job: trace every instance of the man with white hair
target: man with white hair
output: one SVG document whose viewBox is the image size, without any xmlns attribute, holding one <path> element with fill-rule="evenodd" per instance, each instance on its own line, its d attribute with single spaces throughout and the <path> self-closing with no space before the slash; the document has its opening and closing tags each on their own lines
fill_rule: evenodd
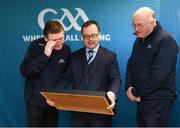
<svg viewBox="0 0 180 128">
<path fill-rule="evenodd" d="M 142 7 L 134 13 L 132 18 L 134 30 L 137 37 L 134 43 L 132 53 L 128 61 L 126 73 L 126 93 L 128 98 L 133 101 L 137 101 L 137 120 L 138 126 L 143 127 L 153 127 L 168 126 L 168 118 L 173 105 L 174 101 L 176 97 L 176 86 L 175 82 L 176 72 L 176 64 L 178 51 L 178 47 L 176 42 L 174 38 L 167 32 L 163 29 L 158 21 L 156 21 L 155 12 L 151 8 L 147 7 Z"/>
</svg>

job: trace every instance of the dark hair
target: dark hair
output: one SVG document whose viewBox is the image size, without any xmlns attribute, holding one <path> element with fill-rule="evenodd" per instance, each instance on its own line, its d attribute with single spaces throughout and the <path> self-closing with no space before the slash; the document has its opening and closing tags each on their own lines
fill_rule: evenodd
<svg viewBox="0 0 180 128">
<path fill-rule="evenodd" d="M 61 32 L 65 30 L 64 29 L 63 27 L 58 21 L 54 20 L 50 20 L 45 23 L 44 31 L 44 35 L 47 36 L 49 34 L 56 34 Z"/>
<path fill-rule="evenodd" d="M 87 21 L 82 25 L 81 30 L 81 34 L 83 29 L 84 28 L 88 26 L 93 24 L 97 26 L 99 32 L 100 32 L 100 28 L 98 24 L 95 20 L 91 20 Z"/>
</svg>

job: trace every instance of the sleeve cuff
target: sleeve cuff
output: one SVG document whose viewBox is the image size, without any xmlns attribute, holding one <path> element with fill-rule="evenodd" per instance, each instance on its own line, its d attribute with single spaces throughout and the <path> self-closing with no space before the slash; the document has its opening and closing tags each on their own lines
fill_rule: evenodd
<svg viewBox="0 0 180 128">
<path fill-rule="evenodd" d="M 112 91 L 108 91 L 107 93 L 113 96 L 115 100 L 117 99 L 115 95 Z"/>
</svg>

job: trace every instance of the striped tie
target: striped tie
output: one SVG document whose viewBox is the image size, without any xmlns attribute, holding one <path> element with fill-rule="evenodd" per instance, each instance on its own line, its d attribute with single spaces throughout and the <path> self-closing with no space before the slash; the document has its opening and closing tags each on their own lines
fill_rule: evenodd
<svg viewBox="0 0 180 128">
<path fill-rule="evenodd" d="M 89 57 L 87 62 L 88 62 L 89 65 L 92 60 L 94 51 L 91 49 L 89 50 L 88 51 Z"/>
</svg>

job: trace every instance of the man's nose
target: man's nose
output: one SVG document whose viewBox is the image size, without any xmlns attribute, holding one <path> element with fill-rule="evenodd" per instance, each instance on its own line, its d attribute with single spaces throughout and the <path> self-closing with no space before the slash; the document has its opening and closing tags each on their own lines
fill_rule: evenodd
<svg viewBox="0 0 180 128">
<path fill-rule="evenodd" d="M 89 40 L 93 40 L 94 39 L 90 36 L 89 35 Z"/>
</svg>

